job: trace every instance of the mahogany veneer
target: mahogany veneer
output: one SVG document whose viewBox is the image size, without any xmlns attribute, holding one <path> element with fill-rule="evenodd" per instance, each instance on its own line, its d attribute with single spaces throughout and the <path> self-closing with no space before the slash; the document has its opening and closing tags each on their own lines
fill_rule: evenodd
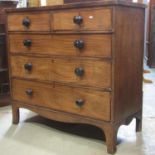
<svg viewBox="0 0 155 155">
<path fill-rule="evenodd" d="M 19 122 L 19 108 L 27 108 L 45 117 L 59 121 L 73 123 L 84 123 L 94 125 L 100 128 L 104 131 L 106 139 L 107 149 L 110 154 L 116 151 L 117 132 L 119 127 L 124 124 L 129 124 L 132 119 L 136 117 L 136 131 L 141 131 L 142 119 L 142 81 L 143 59 L 144 27 L 144 5 L 116 0 L 110 1 L 72 4 L 49 7 L 21 9 L 15 9 L 7 10 L 8 32 L 8 42 L 11 86 L 13 114 L 13 123 L 16 124 Z"/>
</svg>

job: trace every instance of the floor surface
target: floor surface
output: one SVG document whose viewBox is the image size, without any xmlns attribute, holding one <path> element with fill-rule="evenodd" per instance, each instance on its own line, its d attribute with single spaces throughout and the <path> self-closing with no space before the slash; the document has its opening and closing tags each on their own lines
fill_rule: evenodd
<svg viewBox="0 0 155 155">
<path fill-rule="evenodd" d="M 11 107 L 9 106 L 4 108 L 0 108 L 0 155 L 107 155 L 106 150 L 106 146 L 102 138 L 102 133 L 100 129 L 91 126 L 79 125 L 72 125 L 61 123 L 55 122 L 41 117 L 27 110 L 21 110 L 21 117 L 19 125 L 12 125 Z M 120 127 L 118 135 L 118 149 L 116 155 L 155 155 L 155 69 L 151 70 L 151 74 L 146 74 L 145 77 L 151 79 L 153 82 L 153 84 L 144 84 L 144 89 L 143 122 L 143 132 L 139 133 L 135 133 L 135 120 L 128 126 L 124 126 Z"/>
</svg>

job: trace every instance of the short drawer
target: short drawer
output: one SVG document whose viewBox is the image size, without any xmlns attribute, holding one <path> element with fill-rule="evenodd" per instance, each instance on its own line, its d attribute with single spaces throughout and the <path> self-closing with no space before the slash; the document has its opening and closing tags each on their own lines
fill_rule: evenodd
<svg viewBox="0 0 155 155">
<path fill-rule="evenodd" d="M 11 56 L 10 59 L 11 76 L 16 77 L 32 79 L 43 80 L 50 80 L 50 74 L 49 69 L 51 62 L 51 60 L 49 59 L 41 58 L 43 59 L 30 57 L 18 56 Z"/>
<path fill-rule="evenodd" d="M 27 104 L 44 107 L 62 111 L 72 113 L 83 116 L 109 121 L 110 119 L 110 94 L 109 92 L 105 92 L 88 89 L 78 88 L 74 87 L 70 87 L 56 84 L 54 87 L 52 85 L 21 80 L 14 80 L 16 79 L 12 80 L 12 96 L 13 100 L 15 100 L 27 103 Z"/>
<path fill-rule="evenodd" d="M 110 9 L 102 8 L 100 9 L 94 9 L 82 10 L 84 9 L 78 10 L 68 11 L 54 12 L 53 15 L 53 20 L 51 20 L 52 29 L 56 31 L 59 30 L 95 30 L 100 31 L 98 30 L 103 30 L 107 31 L 112 30 L 112 10 Z"/>
<path fill-rule="evenodd" d="M 70 56 L 78 56 L 99 57 L 111 57 L 112 37 L 111 35 L 104 35 L 98 34 L 92 35 L 94 34 L 84 35 L 40 35 L 32 34 L 34 35 L 24 34 L 25 35 L 19 34 L 17 35 L 11 34 L 9 36 L 9 42 L 10 52 L 13 53 L 30 53 L 49 54 L 53 55 Z"/>
<path fill-rule="evenodd" d="M 58 82 L 73 84 L 84 86 L 89 86 L 105 88 L 111 88 L 111 62 L 107 61 L 92 60 L 86 59 L 70 59 L 48 58 L 36 58 L 20 56 L 13 56 L 10 58 L 11 66 L 11 72 L 13 77 L 18 77 L 32 79 L 57 81 Z"/>
<path fill-rule="evenodd" d="M 8 17 L 8 31 L 50 31 L 50 24 L 49 22 L 50 18 L 48 13 L 42 13 L 38 12 L 40 13 L 17 13 L 9 14 Z"/>
</svg>

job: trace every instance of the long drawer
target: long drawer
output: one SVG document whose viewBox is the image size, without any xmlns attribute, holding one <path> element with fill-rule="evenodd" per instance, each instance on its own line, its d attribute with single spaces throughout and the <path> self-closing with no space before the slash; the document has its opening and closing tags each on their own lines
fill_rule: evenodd
<svg viewBox="0 0 155 155">
<path fill-rule="evenodd" d="M 15 100 L 27 103 L 31 105 L 39 106 L 44 107 L 50 108 L 58 110 L 76 114 L 80 115 L 108 121 L 110 120 L 110 93 L 106 92 L 98 91 L 87 89 L 77 88 L 73 87 L 69 87 L 61 85 L 57 85 L 57 84 L 53 86 L 48 84 L 38 83 L 29 81 L 19 80 L 14 80 L 16 79 L 12 80 L 12 94 L 13 100 Z"/>
<path fill-rule="evenodd" d="M 110 35 L 94 34 L 96 35 L 91 34 L 85 35 L 47 35 L 27 34 L 10 34 L 9 37 L 9 42 L 10 52 L 13 53 L 34 53 L 45 54 L 71 56 L 78 56 L 99 57 L 111 57 L 112 40 L 112 36 Z"/>
<path fill-rule="evenodd" d="M 86 59 L 76 59 L 47 58 L 38 58 L 22 56 L 12 56 L 10 57 L 11 69 L 11 76 L 16 77 L 26 78 L 30 79 L 47 80 L 62 82 L 88 86 L 101 87 L 111 88 L 111 62 L 107 61 L 96 60 Z"/>
</svg>

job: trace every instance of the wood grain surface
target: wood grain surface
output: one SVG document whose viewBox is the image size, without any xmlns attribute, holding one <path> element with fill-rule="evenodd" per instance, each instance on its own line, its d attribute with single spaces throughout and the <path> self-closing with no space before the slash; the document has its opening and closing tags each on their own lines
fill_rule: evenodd
<svg viewBox="0 0 155 155">
<path fill-rule="evenodd" d="M 66 11 L 57 12 L 53 13 L 53 20 L 51 20 L 51 25 L 53 25 L 52 29 L 55 30 L 111 30 L 112 28 L 112 13 L 111 9 L 107 9 L 101 8 L 103 9 L 96 9 L 80 10 Z M 83 20 L 82 24 L 79 25 L 74 23 L 73 20 L 73 18 L 76 16 L 80 16 L 84 19 Z"/>
<path fill-rule="evenodd" d="M 54 81 L 69 83 L 70 83 L 87 86 L 91 86 L 103 88 L 110 88 L 111 86 L 111 62 L 107 61 L 97 61 L 78 59 L 59 59 L 42 58 L 38 58 L 22 56 L 12 56 L 11 58 L 10 56 L 11 68 L 11 75 L 12 77 L 16 77 L 32 79 Z M 83 68 L 84 72 L 83 76 L 80 77 L 75 74 L 75 69 L 80 67 Z M 32 65 L 32 70 L 30 71 L 25 70 L 24 65 L 29 63 L 33 64 Z"/>
<path fill-rule="evenodd" d="M 94 91 L 90 89 L 85 89 L 79 88 L 69 87 L 58 85 L 53 85 L 55 86 L 39 83 L 37 83 L 29 81 L 17 80 L 13 80 L 12 82 L 13 98 L 14 100 L 21 101 L 37 106 L 45 107 L 63 111 L 85 116 L 98 119 L 109 121 L 110 119 L 110 93 L 106 92 L 98 91 Z M 75 102 L 79 99 L 80 99 L 84 100 L 84 104 L 82 107 L 78 107 Z M 33 94 L 32 96 L 28 96 L 25 92 L 28 88 L 33 90 Z"/>
<path fill-rule="evenodd" d="M 109 35 L 96 34 L 92 34 L 84 35 L 86 34 L 68 35 L 61 34 L 59 35 L 52 35 L 46 34 L 48 35 L 32 34 L 10 34 L 9 37 L 10 52 L 13 53 L 32 53 L 37 54 L 35 53 L 44 54 L 56 55 L 65 56 L 77 56 L 96 57 L 111 57 L 111 53 L 112 37 L 109 33 Z M 84 47 L 83 49 L 79 49 L 74 46 L 74 42 L 77 40 L 81 40 L 84 41 Z M 30 47 L 26 47 L 23 45 L 23 41 L 28 39 L 32 41 L 32 45 Z"/>
<path fill-rule="evenodd" d="M 7 19 L 8 25 L 8 30 L 11 31 L 48 31 L 50 30 L 50 26 L 49 22 L 50 18 L 49 14 L 45 12 L 46 13 L 42 12 L 38 12 L 34 13 L 23 13 L 15 14 L 17 13 L 9 15 Z M 26 17 L 27 18 L 30 20 L 30 26 L 28 28 L 24 26 L 23 25 L 23 21 Z"/>
</svg>

